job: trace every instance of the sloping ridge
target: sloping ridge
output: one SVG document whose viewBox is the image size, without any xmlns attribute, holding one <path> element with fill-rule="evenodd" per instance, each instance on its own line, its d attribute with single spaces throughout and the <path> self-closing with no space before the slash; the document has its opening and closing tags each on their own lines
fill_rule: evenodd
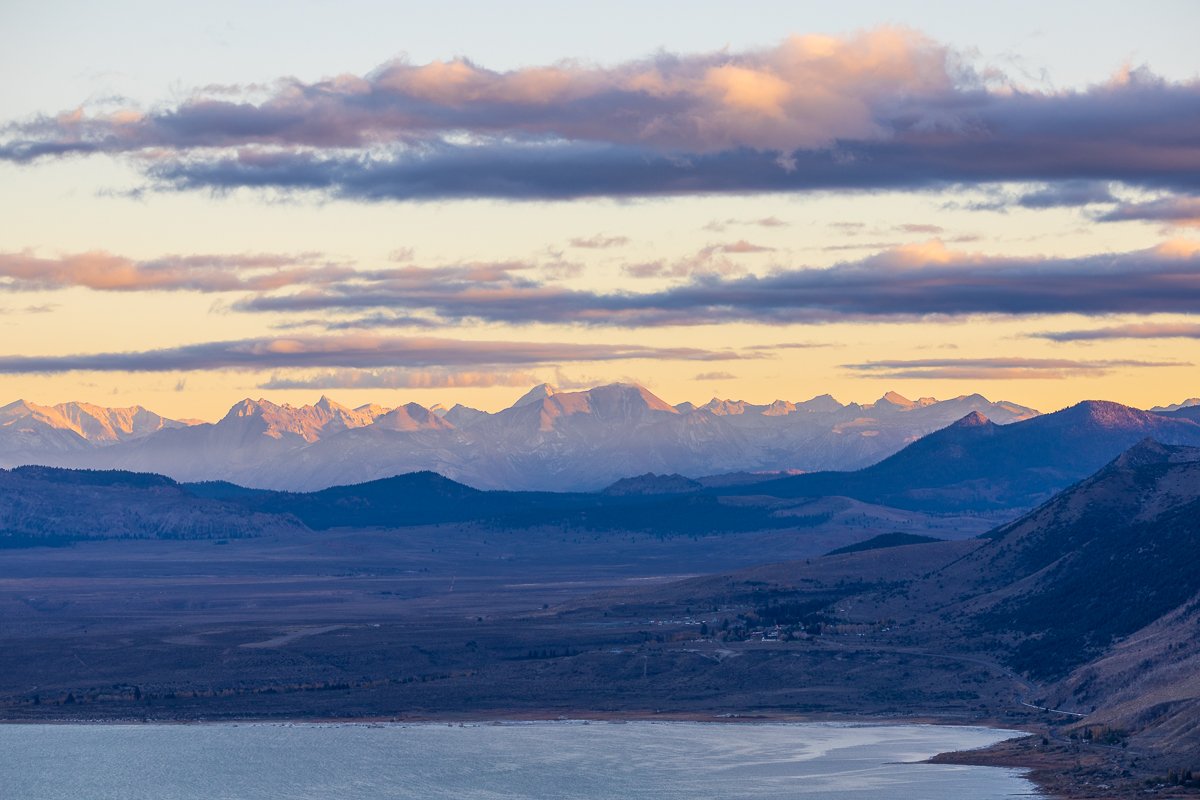
<svg viewBox="0 0 1200 800">
<path fill-rule="evenodd" d="M 643 476 L 618 483 L 616 492 L 584 493 L 478 490 L 427 470 L 307 493 L 249 490 L 222 481 L 183 485 L 198 496 L 236 503 L 249 510 L 293 515 L 312 528 L 359 527 L 399 528 L 408 526 L 470 523 L 488 525 L 499 524 L 509 528 L 546 527 L 600 531 L 645 531 L 660 536 L 789 528 L 795 525 L 794 518 L 773 515 L 769 506 L 726 504 L 681 476 Z"/>
<path fill-rule="evenodd" d="M 782 497 L 848 496 L 868 502 L 930 512 L 976 511 L 1032 507 L 1088 475 L 1146 436 L 1173 444 L 1200 445 L 1200 424 L 1189 420 L 1145 412 L 1105 401 L 1086 401 L 1061 411 L 1002 426 L 995 425 L 976 411 L 872 466 L 855 472 L 824 472 L 794 476 L 727 490 L 725 494 L 758 494 Z"/>
<path fill-rule="evenodd" d="M 486 491 L 476 489 L 429 471 L 420 471 L 357 484 L 333 487 L 311 493 L 257 492 L 247 495 L 226 494 L 230 499 L 261 511 L 283 514 L 293 514 L 307 525 L 317 529 L 340 527 L 397 527 L 488 519 L 510 513 L 557 507 L 570 508 L 598 503 L 598 496 L 561 493 Z"/>
<path fill-rule="evenodd" d="M 1200 448 L 1173 446 L 1145 439 L 1092 475 L 1021 518 L 988 534 L 989 543 L 940 576 L 983 591 L 968 609 L 979 633 L 1009 632 L 1021 637 L 1010 662 L 1015 668 L 1040 678 L 1057 678 L 1106 650 L 1113 642 L 1171 613 L 1200 593 L 1200 572 L 1195 567 L 1195 554 L 1200 551 Z"/>
<path fill-rule="evenodd" d="M 225 539 L 257 536 L 267 533 L 292 533 L 304 530 L 295 518 L 285 514 L 266 514 L 219 498 L 197 496 L 176 482 L 161 475 L 110 470 L 76 470 L 40 467 L 22 467 L 11 470 L 0 470 L 0 548 L 63 544 L 88 539 Z"/>
</svg>

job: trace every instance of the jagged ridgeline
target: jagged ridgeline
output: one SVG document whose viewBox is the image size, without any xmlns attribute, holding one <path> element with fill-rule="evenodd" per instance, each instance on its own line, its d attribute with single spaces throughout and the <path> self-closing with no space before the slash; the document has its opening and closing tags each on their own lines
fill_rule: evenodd
<svg viewBox="0 0 1200 800">
<path fill-rule="evenodd" d="M 52 407 L 17 402 L 0 409 L 0 467 L 32 463 L 95 469 L 122 469 L 163 474 L 181 481 L 228 480 L 248 487 L 308 491 L 428 470 L 481 489 L 593 491 L 640 472 L 676 473 L 692 477 L 742 471 L 853 469 L 872 464 L 921 436 L 945 426 L 976 409 L 1000 424 L 1034 417 L 1034 410 L 973 395 L 942 401 L 926 398 L 912 402 L 892 392 L 872 404 L 842 404 L 825 394 L 802 402 L 780 401 L 762 405 L 727 400 L 671 405 L 638 385 L 618 384 L 562 393 L 547 386 L 536 387 L 508 408 L 492 414 L 461 406 L 428 408 L 412 403 L 392 408 L 369 404 L 350 409 L 324 397 L 314 404 L 298 407 L 245 399 L 214 424 L 166 420 L 141 408 L 107 409 L 75 403 Z"/>
</svg>

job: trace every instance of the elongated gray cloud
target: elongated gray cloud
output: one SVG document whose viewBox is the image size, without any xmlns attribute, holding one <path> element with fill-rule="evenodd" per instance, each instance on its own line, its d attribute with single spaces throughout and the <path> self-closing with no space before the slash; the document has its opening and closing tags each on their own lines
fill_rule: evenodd
<svg viewBox="0 0 1200 800">
<path fill-rule="evenodd" d="M 1170 339 L 1175 338 L 1200 339 L 1200 323 L 1169 323 L 1152 322 L 1148 323 L 1137 323 L 1092 329 L 1032 333 L 1031 338 L 1038 338 L 1061 342 L 1113 340 L 1118 339 Z"/>
<path fill-rule="evenodd" d="M 703 226 L 703 230 L 722 232 L 733 226 L 755 226 L 765 228 L 777 228 L 788 227 L 789 223 L 775 216 L 752 219 L 728 218 L 721 220 L 713 220 Z"/>
<path fill-rule="evenodd" d="M 73 111 L 10 123 L 0 130 L 0 159 L 25 163 L 77 153 L 132 154 L 156 187 L 167 189 L 262 187 L 307 190 L 358 200 L 476 197 L 562 198 L 887 187 L 908 188 L 995 181 L 1119 180 L 1131 184 L 1169 188 L 1200 187 L 1200 81 L 1170 83 L 1138 69 L 1080 91 L 1032 91 L 983 79 L 961 55 L 912 31 L 884 28 L 844 38 L 794 36 L 769 49 L 661 56 L 607 67 L 565 63 L 500 72 L 463 60 L 425 64 L 387 63 L 366 76 L 343 75 L 312 83 L 284 79 L 270 92 L 199 93 L 183 102 L 150 110 Z"/>
<path fill-rule="evenodd" d="M 29 291 L 82 287 L 100 291 L 134 292 L 139 291 L 253 292 L 267 293 L 284 289 L 299 289 L 318 294 L 322 287 L 386 287 L 391 291 L 419 292 L 435 285 L 442 291 L 459 291 L 486 285 L 529 287 L 536 285 L 528 275 L 539 268 L 538 263 L 519 261 L 466 262 L 430 267 L 407 265 L 378 269 L 360 269 L 331 261 L 318 254 L 169 255 L 143 261 L 101 251 L 45 257 L 26 252 L 0 252 L 0 289 Z M 421 320 L 414 319 L 408 324 L 421 325 Z"/>
<path fill-rule="evenodd" d="M 1104 375 L 1118 369 L 1190 366 L 1187 362 L 1128 360 L 1083 360 L 1014 357 L 1010 358 L 986 358 L 885 360 L 843 365 L 843 368 L 877 377 L 896 379 L 957 379 L 983 380 L 998 379 L 1063 379 L 1075 377 Z"/>
<path fill-rule="evenodd" d="M 830 267 L 783 270 L 763 276 L 725 277 L 704 273 L 683 284 L 655 292 L 592 292 L 522 279 L 485 285 L 445 285 L 414 280 L 395 290 L 386 280 L 370 286 L 337 284 L 298 294 L 257 296 L 234 306 L 243 311 L 311 312 L 320 310 L 422 312 L 446 321 L 477 320 L 512 323 L 532 322 L 626 327 L 709 324 L 727 322 L 797 323 L 871 319 L 900 319 L 977 314 L 1017 315 L 1200 312 L 1200 245 L 1173 241 L 1148 250 L 1070 258 L 1028 258 L 992 257 L 951 251 L 935 240 L 924 244 L 903 246 L 860 260 Z"/>
<path fill-rule="evenodd" d="M 1158 222 L 1169 226 L 1192 227 L 1200 227 L 1200 197 L 1176 196 L 1141 202 L 1123 202 L 1111 209 L 1096 216 L 1096 220 L 1104 222 L 1137 221 Z"/>
<path fill-rule="evenodd" d="M 254 370 L 304 368 L 350 368 L 439 367 L 554 364 L 573 362 L 648 359 L 715 361 L 743 358 L 732 351 L 715 351 L 696 348 L 659 348 L 641 345 L 622 345 L 458 340 L 437 338 L 391 337 L 361 334 L 323 337 L 304 336 L 263 338 L 195 344 L 145 351 L 44 356 L 0 355 L 0 374 L 47 374 L 77 371 L 128 372 L 181 372 L 203 370 Z"/>
<path fill-rule="evenodd" d="M 1017 201 L 1018 205 L 1025 208 L 1036 209 L 1085 206 L 1093 204 L 1110 203 L 1117 201 L 1107 183 L 1102 181 L 1066 181 L 1060 184 L 1052 184 L 1022 194 Z"/>
<path fill-rule="evenodd" d="M 748 346 L 742 349 L 749 351 L 771 351 L 822 348 L 838 346 L 842 346 L 823 342 L 786 342 L 784 343 L 776 343 L 760 344 Z"/>
</svg>

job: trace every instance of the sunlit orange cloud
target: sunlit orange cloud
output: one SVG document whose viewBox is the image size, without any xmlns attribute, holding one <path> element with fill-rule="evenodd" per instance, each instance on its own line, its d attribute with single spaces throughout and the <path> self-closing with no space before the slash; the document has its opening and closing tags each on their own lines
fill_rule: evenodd
<svg viewBox="0 0 1200 800">
<path fill-rule="evenodd" d="M 601 119 L 594 117 L 571 123 L 564 115 L 544 118 L 535 110 L 515 126 L 527 131 L 619 141 L 647 142 L 702 151 L 742 145 L 786 149 L 825 145 L 839 138 L 861 138 L 879 135 L 874 108 L 887 97 L 898 94 L 931 95 L 952 89 L 946 49 L 914 31 L 883 28 L 844 38 L 793 35 L 777 47 L 748 52 L 661 57 L 608 68 L 587 67 L 572 63 L 495 73 L 464 59 L 415 66 L 400 61 L 383 66 L 371 79 L 375 90 L 456 108 L 477 104 L 546 107 L 597 102 L 623 95 L 623 110 L 606 130 Z M 674 103 L 682 112 L 665 114 L 661 102 L 639 102 L 638 97 Z M 361 144 L 351 135 L 345 144 Z"/>
<path fill-rule="evenodd" d="M 300 284 L 325 283 L 349 278 L 354 272 L 347 267 L 331 264 L 314 265 L 317 258 L 312 253 L 293 256 L 254 254 L 168 256 L 150 261 L 139 261 L 102 251 L 96 251 L 52 257 L 38 257 L 27 251 L 16 253 L 0 253 L 0 287 L 10 290 L 38 290 L 80 287 L 101 291 L 145 291 L 158 290 L 212 292 L 243 291 L 267 291 Z"/>
<path fill-rule="evenodd" d="M 33 155 L 95 150 L 212 147 L 264 144 L 324 147 L 360 147 L 374 143 L 417 141 L 434 131 L 502 131 L 643 144 L 702 153 L 740 146 L 786 150 L 826 146 L 840 139 L 874 138 L 886 132 L 878 117 L 897 97 L 932 98 L 955 89 L 949 49 L 912 30 L 885 27 L 847 37 L 793 36 L 774 47 L 748 51 L 658 56 L 607 68 L 568 62 L 500 72 L 460 59 L 415 65 L 400 60 L 385 64 L 366 77 L 342 75 L 309 85 L 288 79 L 274 95 L 258 105 L 230 101 L 228 86 L 207 96 L 201 92 L 164 116 L 129 108 L 90 114 L 81 107 L 20 126 L 21 144 L 0 152 L 12 156 L 23 146 Z M 243 125 L 247 114 L 258 120 L 254 126 Z M 46 139 L 44 150 L 37 147 L 38 135 Z M 244 151 L 243 160 L 256 158 L 252 151 Z"/>
<path fill-rule="evenodd" d="M 965 266 L 983 264 L 987 259 L 981 254 L 949 249 L 941 240 L 936 238 L 924 242 L 904 244 L 889 248 L 865 260 L 865 263 L 875 267 L 892 269 L 921 268 L 938 265 L 957 264 Z"/>
<path fill-rule="evenodd" d="M 0 126 L 0 160 L 27 162 L 82 153 L 133 153 L 151 188 L 162 190 L 252 186 L 294 192 L 308 190 L 359 200 L 471 197 L 547 198 L 940 186 L 1001 181 L 1119 181 L 1164 191 L 1192 187 L 1200 155 L 1193 146 L 1200 81 L 1167 82 L 1139 68 L 1120 81 L 1099 82 L 1082 91 L 1017 90 L 991 70 L 973 71 L 969 57 L 912 30 L 884 27 L 844 37 L 793 36 L 770 48 L 655 56 L 604 67 L 570 61 L 498 72 L 464 58 L 416 65 L 401 60 L 387 63 L 363 77 L 343 75 L 311 83 L 288 78 L 271 94 L 198 91 L 188 99 L 151 110 L 89 113 L 85 107 Z"/>
</svg>

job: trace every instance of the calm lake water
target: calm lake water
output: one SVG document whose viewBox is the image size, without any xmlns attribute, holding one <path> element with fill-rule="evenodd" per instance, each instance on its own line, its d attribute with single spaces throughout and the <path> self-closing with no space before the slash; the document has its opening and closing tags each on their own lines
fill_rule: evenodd
<svg viewBox="0 0 1200 800">
<path fill-rule="evenodd" d="M 234 724 L 162 725 L 0 725 L 0 794 L 13 800 L 120 800 L 397 799 L 515 800 L 520 797 L 595 800 L 599 798 L 804 798 L 945 800 L 1039 797 L 1032 785 L 1016 770 L 910 763 L 944 751 L 985 746 L 1016 734 L 982 728 L 822 723 L 786 724 L 727 724 L 659 722 L 599 723 L 548 722 L 456 725 Z"/>
</svg>

